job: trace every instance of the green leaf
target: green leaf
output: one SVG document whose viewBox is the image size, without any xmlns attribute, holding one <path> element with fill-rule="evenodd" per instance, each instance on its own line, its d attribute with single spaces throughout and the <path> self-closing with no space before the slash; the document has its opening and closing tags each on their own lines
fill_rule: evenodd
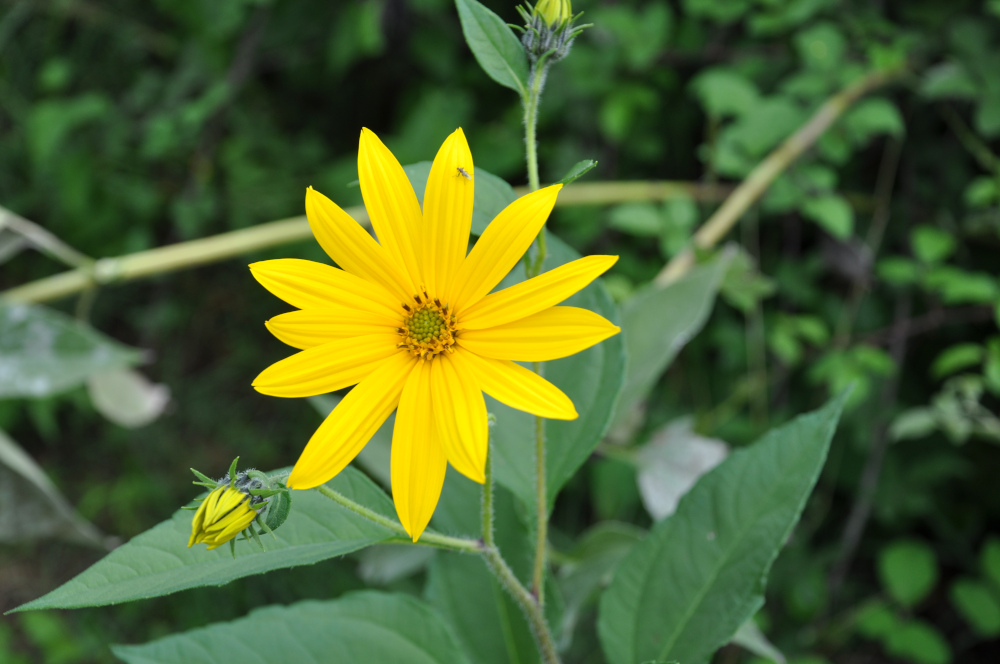
<svg viewBox="0 0 1000 664">
<path fill-rule="evenodd" d="M 483 70 L 496 82 L 518 92 L 522 97 L 526 96 L 529 74 L 527 57 L 521 43 L 506 23 L 493 12 L 475 0 L 455 0 L 466 41 Z"/>
<path fill-rule="evenodd" d="M 936 291 L 940 294 L 943 301 L 948 304 L 993 304 L 1000 293 L 1000 288 L 995 277 L 989 274 L 980 272 L 970 272 L 947 265 L 941 265 L 928 271 L 924 280 L 924 284 L 928 289 Z"/>
<path fill-rule="evenodd" d="M 725 462 L 703 477 L 683 499 L 674 515 L 656 525 L 644 541 L 635 546 L 621 563 L 612 582 L 600 601 L 598 626 L 600 640 L 610 664 L 632 664 L 650 659 L 676 659 L 683 662 L 704 661 L 762 606 L 766 574 L 795 525 L 823 465 L 846 396 L 841 396 L 817 411 L 802 416 L 770 432 L 751 447 L 734 451 Z"/>
<path fill-rule="evenodd" d="M 125 368 L 104 371 L 94 374 L 87 379 L 87 390 L 95 409 L 110 421 L 127 428 L 138 428 L 151 423 L 163 413 L 170 401 L 170 390 L 166 385 L 153 383 L 137 370 Z"/>
<path fill-rule="evenodd" d="M 881 550 L 878 557 L 878 570 L 881 583 L 890 596 L 905 607 L 913 607 L 928 595 L 936 583 L 938 574 L 937 564 L 933 549 L 925 543 L 914 540 L 899 540 Z"/>
<path fill-rule="evenodd" d="M 544 363 L 543 370 L 545 378 L 555 384 L 572 399 L 580 417 L 573 421 L 545 420 L 548 502 L 550 507 L 559 491 L 589 457 L 597 443 L 608 429 L 625 373 L 624 341 L 620 333 L 585 351 L 563 359 Z M 496 456 L 496 478 L 529 506 L 535 505 L 535 416 L 515 410 L 487 397 L 487 409 L 497 417 L 497 424 L 492 431 Z M 591 310 L 614 322 L 618 322 L 618 311 L 602 283 L 598 280 L 563 303 Z M 579 255 L 556 237 L 549 233 L 545 271 L 576 259 Z M 504 288 L 523 280 L 523 268 L 520 264 L 497 288 Z"/>
<path fill-rule="evenodd" d="M 335 557 L 375 544 L 399 538 L 396 533 L 361 517 L 314 491 L 295 492 L 293 509 L 285 524 L 274 533 L 278 541 L 268 538 L 265 552 L 260 552 L 252 542 L 241 541 L 236 544 L 238 555 L 234 561 L 226 546 L 210 551 L 199 545 L 188 549 L 187 544 L 191 531 L 192 511 L 178 510 L 170 519 L 137 536 L 68 582 L 44 596 L 15 610 L 96 606 L 160 596 L 195 587 L 224 584 L 236 579 L 273 570 L 309 564 Z M 395 515 L 390 499 L 359 471 L 348 468 L 326 484 L 347 497 L 384 515 Z"/>
<path fill-rule="evenodd" d="M 597 166 L 598 161 L 588 159 L 579 161 L 572 167 L 570 169 L 564 177 L 556 183 L 566 185 L 571 183 L 584 175 Z"/>
<path fill-rule="evenodd" d="M 651 285 L 639 291 L 623 304 L 622 326 L 627 352 L 627 369 L 615 426 L 626 420 L 633 408 L 644 398 L 681 349 L 704 325 L 713 307 L 715 299 L 731 259 L 730 255 L 724 254 L 710 262 L 694 268 L 682 279 L 665 287 Z"/>
<path fill-rule="evenodd" d="M 937 429 L 937 420 L 934 408 L 924 407 L 919 407 L 902 411 L 892 422 L 890 429 L 890 438 L 894 441 L 923 438 Z"/>
<path fill-rule="evenodd" d="M 832 23 L 822 22 L 797 33 L 794 38 L 795 45 L 803 62 L 806 67 L 823 70 L 831 70 L 842 65 L 847 45 L 846 40 L 840 30 Z"/>
<path fill-rule="evenodd" d="M 925 70 L 920 87 L 920 93 L 924 96 L 931 99 L 961 99 L 965 100 L 978 98 L 980 92 L 979 87 L 961 64 L 953 62 L 945 62 Z"/>
<path fill-rule="evenodd" d="M 894 286 L 906 286 L 917 282 L 920 275 L 920 269 L 918 265 L 912 261 L 908 259 L 896 256 L 891 256 L 879 260 L 877 266 L 877 273 L 879 278 Z"/>
<path fill-rule="evenodd" d="M 956 243 L 954 236 L 946 231 L 929 225 L 920 225 L 915 228 L 911 235 L 911 243 L 916 257 L 925 263 L 934 264 L 945 260 L 955 251 Z"/>
<path fill-rule="evenodd" d="M 984 350 L 981 345 L 974 343 L 961 343 L 950 347 L 937 356 L 931 368 L 931 373 L 937 378 L 941 378 L 978 364 L 983 360 Z"/>
<path fill-rule="evenodd" d="M 992 582 L 995 592 L 1000 593 L 1000 537 L 992 536 L 986 540 L 980 553 L 980 567 L 985 577 Z"/>
<path fill-rule="evenodd" d="M 468 660 L 459 649 L 455 637 L 437 614 L 422 601 L 407 595 L 362 591 L 347 594 L 333 601 L 307 601 L 285 606 L 272 606 L 253 611 L 248 616 L 231 622 L 214 624 L 140 645 L 117 645 L 112 647 L 113 654 L 131 664 L 211 664 L 236 661 L 277 662 L 293 660 L 298 664 L 320 664 L 333 661 L 358 663 L 403 662 L 418 664 L 467 664 Z"/>
<path fill-rule="evenodd" d="M 817 223 L 833 236 L 842 240 L 849 238 L 853 234 L 854 222 L 854 213 L 849 203 L 841 196 L 834 194 L 826 194 L 807 199 L 802 208 L 803 215 Z"/>
<path fill-rule="evenodd" d="M 658 208 L 650 203 L 637 202 L 618 205 L 611 209 L 609 213 L 609 226 L 616 229 L 638 237 L 659 237 L 665 225 L 663 216 Z"/>
<path fill-rule="evenodd" d="M 854 619 L 859 633 L 873 639 L 882 639 L 896 629 L 899 623 L 896 613 L 881 601 L 873 601 L 862 607 L 856 614 Z"/>
<path fill-rule="evenodd" d="M 905 124 L 899 111 L 893 103 L 886 99 L 877 97 L 862 100 L 853 108 L 848 111 L 843 120 L 843 125 L 848 134 L 856 145 L 864 145 L 871 139 L 880 134 L 899 136 L 905 131 Z"/>
<path fill-rule="evenodd" d="M 760 99 L 759 93 L 753 82 L 737 71 L 721 67 L 713 67 L 698 74 L 690 83 L 690 87 L 708 114 L 717 118 L 742 115 L 751 109 Z"/>
<path fill-rule="evenodd" d="M 82 383 L 92 374 L 111 369 L 117 369 L 136 364 L 142 359 L 140 351 L 128 347 L 102 334 L 91 327 L 64 314 L 41 306 L 0 302 L 0 377 L 0 398 L 27 397 L 41 397 L 65 391 Z"/>
<path fill-rule="evenodd" d="M 951 660 L 951 653 L 948 644 L 938 631 L 930 625 L 920 620 L 912 620 L 899 623 L 898 627 L 888 634 L 884 642 L 885 651 L 891 655 L 914 664 L 948 664 Z"/>
<path fill-rule="evenodd" d="M 963 616 L 966 621 L 980 637 L 989 638 L 1000 636 L 1000 601 L 995 593 L 991 592 L 990 588 L 978 580 L 966 578 L 955 581 L 952 585 L 950 591 L 950 597 L 953 604 Z"/>
</svg>

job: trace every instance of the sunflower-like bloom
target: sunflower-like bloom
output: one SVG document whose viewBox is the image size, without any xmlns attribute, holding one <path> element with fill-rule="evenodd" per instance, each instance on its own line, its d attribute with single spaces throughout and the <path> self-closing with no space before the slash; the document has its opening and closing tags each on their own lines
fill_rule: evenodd
<svg viewBox="0 0 1000 664">
<path fill-rule="evenodd" d="M 209 551 L 231 540 L 250 525 L 258 514 L 258 510 L 251 507 L 252 496 L 226 484 L 215 489 L 205 498 L 195 514 L 192 524 L 192 533 L 190 537 L 188 547 L 198 543 L 206 543 Z"/>
<path fill-rule="evenodd" d="M 328 198 L 309 187 L 305 209 L 314 236 L 340 269 L 307 260 L 279 259 L 251 264 L 252 275 L 272 293 L 298 309 L 270 319 L 265 325 L 278 339 L 302 351 L 268 367 L 252 383 L 257 392 L 280 397 L 306 397 L 354 386 L 309 440 L 286 483 L 293 489 L 308 489 L 329 481 L 351 461 L 393 411 L 397 411 L 392 441 L 390 485 L 399 520 L 415 542 L 427 525 L 439 499 L 448 463 L 473 481 L 483 482 L 488 443 L 487 414 L 483 391 L 508 406 L 551 419 L 575 419 L 578 415 L 570 399 L 550 382 L 516 363 L 553 360 L 579 352 L 619 332 L 619 328 L 589 310 L 555 305 L 587 285 L 615 263 L 617 256 L 593 256 L 580 259 L 503 290 L 490 293 L 526 252 L 552 210 L 561 185 L 551 186 L 514 200 L 491 223 L 468 254 L 475 176 L 471 152 L 460 128 L 443 143 L 432 164 L 421 207 L 401 165 L 373 132 L 364 128 L 360 138 L 358 165 L 362 196 L 378 241 Z"/>
</svg>

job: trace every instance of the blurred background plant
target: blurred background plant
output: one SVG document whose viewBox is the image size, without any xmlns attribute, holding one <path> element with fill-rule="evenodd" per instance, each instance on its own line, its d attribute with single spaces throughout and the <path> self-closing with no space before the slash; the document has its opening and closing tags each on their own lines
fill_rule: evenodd
<svg viewBox="0 0 1000 664">
<path fill-rule="evenodd" d="M 573 6 L 593 25 L 549 76 L 539 118 L 541 180 L 556 181 L 583 158 L 600 162 L 584 181 L 669 180 L 700 186 L 637 189 L 609 204 L 558 208 L 549 228 L 579 251 L 622 256 L 605 283 L 628 315 L 678 316 L 694 335 L 640 410 L 623 409 L 607 439 L 558 499 L 551 532 L 566 602 L 567 662 L 598 662 L 591 591 L 642 530 L 671 512 L 682 490 L 734 448 L 853 383 L 852 399 L 820 483 L 790 543 L 775 565 L 757 631 L 719 652 L 717 662 L 739 662 L 769 656 L 763 634 L 792 662 L 995 662 L 1000 655 L 1000 493 L 994 488 L 1000 463 L 1000 156 L 1000 2 L 773 0 L 591 1 Z M 0 0 L 0 287 L 8 288 L 104 258 L 301 215 L 304 189 L 311 184 L 344 206 L 359 204 L 355 143 L 362 124 L 375 130 L 404 164 L 431 158 L 444 135 L 462 125 L 480 167 L 517 184 L 526 183 L 519 98 L 489 81 L 469 54 L 454 7 L 448 0 L 271 0 L 108 2 L 70 0 Z M 87 290 L 40 310 L 4 302 L 0 312 L 0 460 L 0 608 L 6 611 L 66 581 L 119 541 L 145 530 L 192 496 L 187 468 L 224 469 L 236 451 L 260 468 L 287 466 L 316 425 L 317 416 L 304 401 L 263 398 L 248 387 L 257 370 L 285 354 L 261 324 L 278 310 L 249 280 L 247 261 L 286 255 L 323 260 L 316 243 L 306 242 L 169 275 Z M 375 585 L 420 594 L 427 560 L 374 551 L 156 600 L 104 610 L 22 613 L 0 622 L 0 660 L 15 662 L 113 661 L 107 642 L 134 642 L 244 614 L 251 608 Z M 684 301 L 639 308 L 644 286 L 681 253 L 727 191 L 811 117 L 824 101 L 871 71 L 906 72 L 855 103 L 776 180 L 730 235 L 727 271 L 700 268 L 704 287 Z M 517 21 L 513 3 L 485 2 L 505 20 Z"/>
</svg>

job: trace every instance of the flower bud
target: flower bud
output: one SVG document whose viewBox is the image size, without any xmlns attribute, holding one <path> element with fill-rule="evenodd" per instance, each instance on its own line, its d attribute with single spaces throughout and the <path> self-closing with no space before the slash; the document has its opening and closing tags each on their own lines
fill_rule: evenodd
<svg viewBox="0 0 1000 664">
<path fill-rule="evenodd" d="M 534 7 L 533 15 L 542 17 L 550 28 L 557 27 L 572 17 L 572 12 L 570 0 L 540 0 Z"/>
<path fill-rule="evenodd" d="M 214 549 L 226 542 L 231 540 L 248 527 L 258 515 L 258 510 L 250 506 L 251 496 L 235 488 L 221 486 L 209 494 L 203 501 L 195 515 L 192 524 L 192 532 L 188 546 L 190 547 L 197 543 L 204 543 L 208 545 L 208 550 Z"/>
<path fill-rule="evenodd" d="M 224 477 L 216 481 L 193 469 L 193 473 L 200 479 L 193 483 L 211 489 L 198 508 L 191 507 L 186 509 L 196 509 L 188 546 L 204 542 L 211 551 L 227 541 L 235 558 L 235 537 L 242 532 L 247 540 L 253 538 L 260 548 L 264 548 L 259 536 L 261 532 L 271 533 L 283 524 L 289 513 L 291 500 L 289 490 L 284 485 L 253 469 L 236 472 L 237 457 Z"/>
</svg>

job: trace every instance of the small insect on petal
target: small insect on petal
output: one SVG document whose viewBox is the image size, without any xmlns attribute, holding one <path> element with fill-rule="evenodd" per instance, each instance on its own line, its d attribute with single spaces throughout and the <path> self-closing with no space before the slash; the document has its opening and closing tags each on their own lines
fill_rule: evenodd
<svg viewBox="0 0 1000 664">
<path fill-rule="evenodd" d="M 472 177 L 470 173 L 461 167 L 456 167 L 458 173 L 457 174 L 461 176 L 470 181 L 472 181 Z"/>
</svg>

